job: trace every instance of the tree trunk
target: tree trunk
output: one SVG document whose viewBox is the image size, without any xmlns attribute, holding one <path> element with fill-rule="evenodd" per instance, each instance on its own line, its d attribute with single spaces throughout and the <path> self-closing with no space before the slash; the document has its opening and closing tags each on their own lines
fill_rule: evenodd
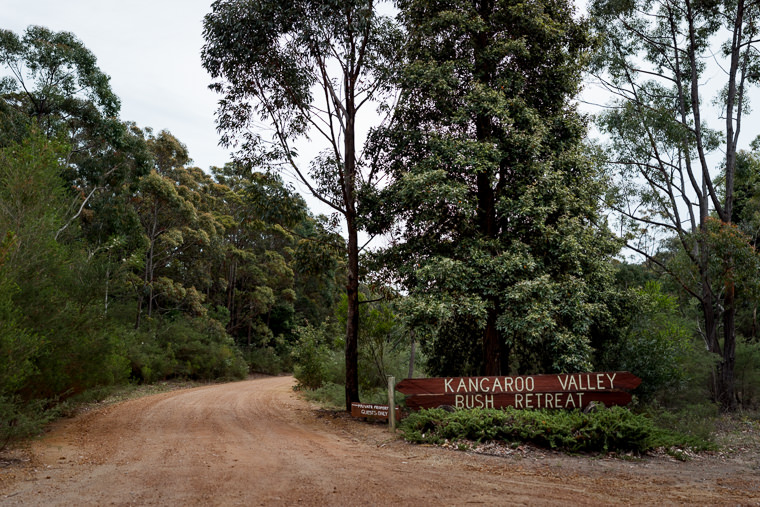
<svg viewBox="0 0 760 507">
<path fill-rule="evenodd" d="M 717 321 L 713 304 L 713 299 L 709 289 L 710 288 L 705 286 L 703 281 L 701 305 L 705 328 L 704 329 L 704 338 L 706 347 L 709 352 L 717 354 L 721 354 L 720 345 L 718 341 Z"/>
<path fill-rule="evenodd" d="M 346 289 L 347 299 L 347 316 L 345 353 L 346 375 L 346 410 L 350 412 L 352 402 L 359 402 L 358 379 L 358 341 L 359 319 L 359 269 L 358 262 L 359 254 L 357 233 L 353 216 L 347 216 L 348 240 L 348 276 Z"/>
<path fill-rule="evenodd" d="M 411 336 L 410 357 L 408 370 L 408 374 L 407 378 L 414 378 L 414 367 L 416 352 L 416 341 L 414 336 L 414 332 L 412 330 Z"/>
<path fill-rule="evenodd" d="M 723 315 L 723 330 L 724 336 L 722 360 L 719 365 L 718 370 L 718 380 L 717 384 L 718 390 L 716 398 L 723 412 L 730 412 L 736 410 L 737 406 L 737 402 L 735 394 L 735 381 L 734 377 L 735 361 L 735 313 L 734 297 L 735 289 L 733 281 L 726 281 L 726 294 L 724 298 L 725 309 Z"/>
<path fill-rule="evenodd" d="M 478 202 L 477 219 L 479 233 L 490 242 L 497 237 L 496 198 L 494 187 L 494 177 L 492 171 L 484 170 L 477 174 L 477 198 Z M 485 375 L 493 376 L 502 374 L 502 341 L 496 325 L 500 307 L 498 297 L 490 297 L 485 329 L 484 328 L 482 341 L 483 353 L 483 370 Z M 493 35 L 488 29 L 473 33 L 474 57 L 474 75 L 475 79 L 485 85 L 491 84 L 496 71 L 495 63 L 486 50 L 492 45 Z M 476 115 L 475 120 L 476 139 L 480 142 L 489 142 L 493 135 L 493 126 L 491 117 L 488 113 Z M 494 9 L 493 0 L 482 0 L 475 5 L 482 19 L 487 23 Z M 496 251 L 491 254 L 496 255 Z"/>
<path fill-rule="evenodd" d="M 344 143 L 343 194 L 348 241 L 348 273 L 346 290 L 347 300 L 347 316 L 345 349 L 346 381 L 345 389 L 346 399 L 346 410 L 350 413 L 352 402 L 359 402 L 358 357 L 359 303 L 359 253 L 357 216 L 355 198 L 356 157 L 355 123 L 356 111 L 354 101 L 354 84 L 351 78 L 347 75 L 346 84 L 346 122 Z"/>
<path fill-rule="evenodd" d="M 499 333 L 496 327 L 497 310 L 495 308 L 489 309 L 483 341 L 484 373 L 487 376 L 497 376 L 502 374 L 501 367 L 501 350 Z"/>
</svg>

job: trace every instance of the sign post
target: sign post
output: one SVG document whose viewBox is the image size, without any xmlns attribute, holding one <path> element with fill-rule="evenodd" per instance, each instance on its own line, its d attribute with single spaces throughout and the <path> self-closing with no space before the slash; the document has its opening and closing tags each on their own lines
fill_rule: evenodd
<svg viewBox="0 0 760 507">
<path fill-rule="evenodd" d="M 395 431 L 396 418 L 395 407 L 395 376 L 388 376 L 388 394 L 389 416 L 389 428 L 392 433 L 396 432 Z"/>
</svg>

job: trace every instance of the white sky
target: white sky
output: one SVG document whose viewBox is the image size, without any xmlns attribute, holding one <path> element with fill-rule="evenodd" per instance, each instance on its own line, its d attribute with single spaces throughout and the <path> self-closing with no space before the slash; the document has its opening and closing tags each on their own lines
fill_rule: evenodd
<svg viewBox="0 0 760 507">
<path fill-rule="evenodd" d="M 97 58 L 100 69 L 111 77 L 111 87 L 121 101 L 121 119 L 135 122 L 139 127 L 152 127 L 155 132 L 167 129 L 187 146 L 196 166 L 206 170 L 211 166 L 221 166 L 230 159 L 228 150 L 219 147 L 214 115 L 218 96 L 206 88 L 211 80 L 201 65 L 200 50 L 203 44 L 202 31 L 203 16 L 210 11 L 211 0 L 0 0 L 0 27 L 20 34 L 30 25 L 41 25 L 55 31 L 73 32 Z"/>
</svg>

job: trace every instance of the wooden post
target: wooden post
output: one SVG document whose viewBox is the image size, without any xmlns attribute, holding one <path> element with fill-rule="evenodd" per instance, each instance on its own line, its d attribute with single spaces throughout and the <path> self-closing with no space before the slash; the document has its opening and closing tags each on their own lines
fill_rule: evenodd
<svg viewBox="0 0 760 507">
<path fill-rule="evenodd" d="M 388 395 L 389 413 L 388 411 L 389 419 L 389 428 L 391 432 L 395 432 L 396 419 L 395 410 L 395 376 L 388 376 Z"/>
</svg>

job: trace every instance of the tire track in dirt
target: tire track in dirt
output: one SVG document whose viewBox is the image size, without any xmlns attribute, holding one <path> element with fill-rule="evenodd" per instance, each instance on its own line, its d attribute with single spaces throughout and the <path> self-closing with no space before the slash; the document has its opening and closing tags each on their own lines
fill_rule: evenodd
<svg viewBox="0 0 760 507">
<path fill-rule="evenodd" d="M 610 469 L 595 465 L 587 458 L 569 458 L 540 464 L 411 445 L 391 438 L 384 426 L 320 416 L 314 407 L 296 397 L 291 377 L 273 377 L 166 393 L 122 403 L 59 423 L 49 435 L 32 446 L 36 469 L 0 495 L 2 505 L 367 505 L 546 505 L 631 503 L 640 505 L 663 504 L 750 504 L 760 502 L 757 482 L 742 489 L 721 487 L 719 477 L 699 481 L 682 474 L 664 478 L 661 472 L 617 463 Z"/>
</svg>

